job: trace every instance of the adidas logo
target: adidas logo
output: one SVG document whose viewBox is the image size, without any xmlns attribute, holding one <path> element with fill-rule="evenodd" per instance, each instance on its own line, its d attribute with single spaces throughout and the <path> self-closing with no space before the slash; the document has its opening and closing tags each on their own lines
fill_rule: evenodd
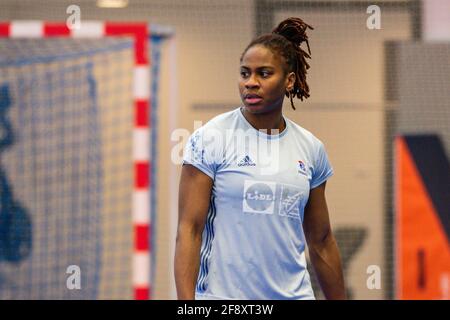
<svg viewBox="0 0 450 320">
<path fill-rule="evenodd" d="M 252 161 L 248 155 L 244 157 L 238 164 L 239 167 L 246 166 L 256 166 L 256 164 Z"/>
</svg>

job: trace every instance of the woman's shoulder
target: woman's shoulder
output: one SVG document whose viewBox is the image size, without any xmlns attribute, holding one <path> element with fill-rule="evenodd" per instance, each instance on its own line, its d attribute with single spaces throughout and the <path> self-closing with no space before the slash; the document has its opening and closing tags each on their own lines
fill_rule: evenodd
<svg viewBox="0 0 450 320">
<path fill-rule="evenodd" d="M 230 128 L 230 125 L 238 119 L 238 116 L 239 108 L 235 108 L 235 109 L 217 115 L 212 118 L 201 127 L 207 130 L 208 129 L 214 129 L 218 130 Z"/>
<path fill-rule="evenodd" d="M 297 123 L 287 118 L 285 118 L 290 124 L 292 133 L 297 139 L 308 142 L 315 145 L 319 145 L 322 144 L 322 141 L 310 131 Z"/>
</svg>

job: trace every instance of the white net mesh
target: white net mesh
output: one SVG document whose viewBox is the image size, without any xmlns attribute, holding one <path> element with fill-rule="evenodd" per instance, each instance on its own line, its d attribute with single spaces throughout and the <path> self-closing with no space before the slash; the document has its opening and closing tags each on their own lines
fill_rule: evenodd
<svg viewBox="0 0 450 320">
<path fill-rule="evenodd" d="M 1 150 L 2 200 L 1 212 L 3 240 L 0 247 L 0 294 L 2 298 L 61 299 L 126 298 L 131 296 L 131 263 L 133 234 L 130 214 L 133 178 L 130 136 L 133 128 L 131 82 L 134 63 L 132 45 L 129 40 L 20 40 L 0 39 L 0 74 L 3 145 Z M 79 266 L 82 277 L 81 290 L 68 290 L 66 281 L 68 277 L 67 268 L 72 265 Z"/>
</svg>

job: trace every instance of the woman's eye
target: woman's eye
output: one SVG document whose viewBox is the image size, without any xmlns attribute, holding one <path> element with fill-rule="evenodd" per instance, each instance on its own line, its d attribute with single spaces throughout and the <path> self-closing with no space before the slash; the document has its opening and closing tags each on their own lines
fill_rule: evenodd
<svg viewBox="0 0 450 320">
<path fill-rule="evenodd" d="M 242 70 L 241 75 L 243 78 L 248 77 L 248 72 L 243 71 Z"/>
<path fill-rule="evenodd" d="M 267 78 L 270 74 L 270 73 L 266 71 L 262 71 L 264 72 L 261 72 L 261 74 L 263 78 Z"/>
</svg>

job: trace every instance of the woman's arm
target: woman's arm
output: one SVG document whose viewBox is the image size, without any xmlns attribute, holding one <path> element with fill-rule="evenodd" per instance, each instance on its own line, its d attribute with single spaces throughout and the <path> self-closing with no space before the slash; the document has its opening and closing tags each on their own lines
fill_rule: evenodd
<svg viewBox="0 0 450 320">
<path fill-rule="evenodd" d="M 186 300 L 195 299 L 195 289 L 200 263 L 200 251 L 202 240 L 202 235 L 206 220 L 209 207 L 210 198 L 213 181 L 210 177 L 191 165 L 183 165 L 182 167 L 179 190 L 179 217 L 176 244 L 174 270 L 178 299 Z"/>
<path fill-rule="evenodd" d="M 315 271 L 319 282 L 326 299 L 346 299 L 345 289 L 340 254 L 334 237 L 331 229 L 327 205 L 325 197 L 325 191 L 326 181 L 323 184 L 311 190 L 309 199 L 305 209 L 304 221 L 303 226 L 309 250 L 310 259 Z"/>
</svg>

